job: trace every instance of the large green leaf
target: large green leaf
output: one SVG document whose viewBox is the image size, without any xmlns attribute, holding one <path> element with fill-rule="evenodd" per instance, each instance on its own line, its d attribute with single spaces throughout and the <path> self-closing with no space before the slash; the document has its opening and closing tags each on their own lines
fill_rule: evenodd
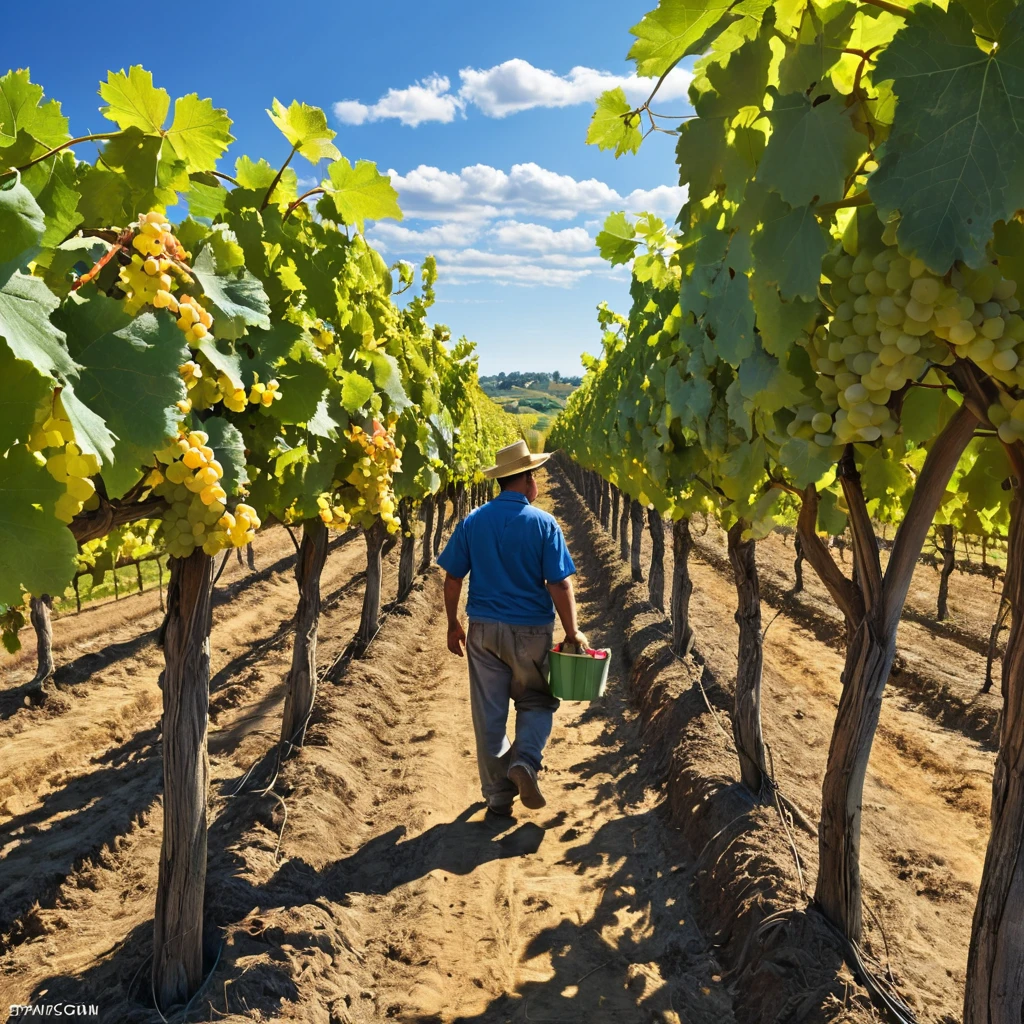
<svg viewBox="0 0 1024 1024">
<path fill-rule="evenodd" d="M 616 158 L 626 153 L 637 153 L 643 140 L 639 115 L 629 116 L 633 108 L 620 86 L 601 94 L 598 98 L 586 137 L 587 144 L 596 145 L 602 150 L 613 150 Z"/>
<path fill-rule="evenodd" d="M 310 360 L 303 360 L 299 362 L 288 362 L 276 373 L 280 384 L 281 399 L 275 402 L 273 411 L 275 416 L 280 422 L 288 424 L 306 424 L 316 415 L 319 404 L 330 381 L 329 372 L 322 363 Z"/>
<path fill-rule="evenodd" d="M 76 375 L 77 367 L 66 346 L 64 335 L 50 322 L 50 317 L 59 304 L 56 298 L 41 279 L 15 271 L 6 278 L 7 269 L 0 267 L 0 339 L 4 340 L 15 356 L 33 364 L 39 372 L 47 376 L 67 379 Z"/>
<path fill-rule="evenodd" d="M 359 160 L 354 167 L 343 157 L 328 165 L 328 178 L 321 183 L 327 191 L 325 202 L 331 203 L 338 219 L 363 231 L 365 220 L 402 219 L 402 213 L 398 203 L 398 195 L 392 184 L 389 176 L 379 173 L 375 164 L 369 161 Z"/>
<path fill-rule="evenodd" d="M 595 241 L 602 258 L 608 261 L 614 266 L 628 263 L 634 256 L 638 243 L 636 228 L 624 212 L 618 211 L 609 215 L 605 221 L 602 229 L 596 237 Z"/>
<path fill-rule="evenodd" d="M 894 122 L 880 166 L 868 181 L 872 197 L 883 216 L 898 210 L 902 215 L 897 234 L 900 249 L 919 256 L 934 272 L 945 273 L 957 258 L 980 266 L 996 220 L 1008 220 L 1024 203 L 1024 178 L 1019 171 L 1024 161 L 1024 9 L 1017 5 L 1011 13 L 991 54 L 983 53 L 975 40 L 971 19 L 959 4 L 950 4 L 948 12 L 929 5 L 916 5 L 904 28 L 881 55 L 875 75 L 878 80 L 892 78 L 898 102 Z"/>
<path fill-rule="evenodd" d="M 243 188 L 265 192 L 273 183 L 278 172 L 263 158 L 255 162 L 243 155 L 235 163 L 235 176 Z M 277 203 L 290 202 L 297 198 L 297 172 L 291 167 L 287 167 L 280 175 L 271 200 Z"/>
<path fill-rule="evenodd" d="M 43 87 L 31 83 L 28 70 L 11 70 L 0 78 L 0 148 L 10 148 L 18 139 L 19 133 L 25 133 L 47 149 L 58 146 L 69 139 L 67 118 L 62 116 L 60 103 L 55 100 L 43 102 Z"/>
<path fill-rule="evenodd" d="M 342 390 L 342 405 L 348 413 L 356 413 L 367 404 L 375 391 L 373 382 L 355 371 L 345 374 Z"/>
<path fill-rule="evenodd" d="M 270 328 L 270 305 L 261 282 L 248 271 L 243 269 L 221 273 L 211 247 L 205 246 L 194 261 L 192 269 L 213 309 L 215 335 L 219 338 L 236 339 L 244 335 L 246 326 L 253 326 L 266 330 Z"/>
<path fill-rule="evenodd" d="M 340 154 L 331 141 L 337 134 L 328 127 L 326 117 L 322 109 L 306 105 L 296 100 L 287 108 L 275 98 L 272 105 L 272 110 L 267 111 L 269 117 L 298 152 L 314 164 L 323 159 L 339 160 Z"/>
<path fill-rule="evenodd" d="M 79 448 L 85 453 L 95 455 L 102 464 L 109 466 L 113 463 L 116 439 L 110 431 L 102 417 L 80 400 L 73 386 L 68 384 L 63 387 L 60 395 L 63 408 L 74 431 L 75 440 Z"/>
<path fill-rule="evenodd" d="M 77 546 L 69 529 L 54 516 L 54 505 L 65 489 L 34 458 L 24 446 L 16 445 L 0 461 L 0 604 L 16 605 L 22 602 L 21 587 L 34 595 L 62 594 L 77 569 Z"/>
<path fill-rule="evenodd" d="M 856 168 L 858 160 L 866 145 L 866 137 L 858 133 L 840 95 L 813 99 L 802 93 L 774 96 L 774 106 L 768 115 L 773 129 L 758 169 L 757 180 L 765 187 L 780 194 L 793 207 L 805 206 L 814 202 L 832 202 L 842 199 L 846 179 Z"/>
<path fill-rule="evenodd" d="M 752 354 L 741 363 L 738 372 L 738 380 L 742 395 L 757 410 L 769 414 L 801 404 L 804 398 L 800 380 L 792 374 L 774 357 L 766 353 L 758 344 Z"/>
<path fill-rule="evenodd" d="M 186 165 L 190 172 L 212 170 L 216 168 L 217 161 L 233 140 L 229 130 L 232 123 L 225 109 L 214 108 L 211 99 L 200 99 L 195 92 L 176 100 L 173 120 L 166 136 L 175 153 Z"/>
<path fill-rule="evenodd" d="M 158 134 L 161 130 L 169 110 L 170 97 L 166 90 L 153 87 L 152 74 L 139 65 L 133 65 L 128 72 L 109 72 L 107 81 L 100 85 L 100 94 L 107 104 L 100 112 L 123 129 L 135 127 L 149 134 Z"/>
<path fill-rule="evenodd" d="M 0 404 L 0 455 L 17 441 L 25 442 L 34 423 L 35 412 L 45 398 L 52 393 L 52 384 L 27 361 L 16 359 L 6 345 L 0 344 L 0 376 L 4 389 L 4 399 Z"/>
<path fill-rule="evenodd" d="M 812 483 L 816 483 L 836 464 L 835 449 L 821 447 L 812 441 L 797 436 L 786 441 L 780 449 L 778 461 L 790 482 L 795 486 L 802 489 Z"/>
<path fill-rule="evenodd" d="M 43 212 L 30 190 L 20 180 L 12 179 L 0 188 L 0 264 L 15 263 L 24 267 L 38 252 L 46 226 Z"/>
<path fill-rule="evenodd" d="M 368 359 L 372 369 L 374 380 L 378 390 L 386 396 L 389 401 L 389 410 L 400 414 L 411 404 L 403 384 L 401 372 L 396 359 L 392 356 L 382 352 L 376 351 L 369 354 Z"/>
<path fill-rule="evenodd" d="M 84 220 L 77 207 L 81 197 L 77 189 L 77 164 L 73 154 L 65 151 L 37 164 L 22 173 L 22 181 L 35 197 L 46 218 L 46 228 L 40 243 L 45 247 L 59 246 Z"/>
<path fill-rule="evenodd" d="M 683 57 L 698 50 L 698 45 L 709 30 L 715 27 L 732 7 L 736 6 L 736 0 L 660 0 L 657 9 L 648 13 L 630 32 L 637 38 L 627 55 L 636 62 L 638 74 L 645 77 L 660 77 Z"/>
<path fill-rule="evenodd" d="M 776 284 L 782 297 L 787 300 L 797 298 L 812 301 L 816 298 L 821 271 L 821 261 L 828 249 L 828 242 L 812 209 L 807 206 L 792 208 L 775 193 L 770 193 L 765 202 L 762 215 L 763 229 L 751 247 L 757 263 L 757 273 L 762 279 Z"/>
<path fill-rule="evenodd" d="M 134 318 L 125 313 L 122 303 L 97 293 L 85 298 L 77 292 L 66 300 L 54 319 L 68 334 L 70 350 L 83 367 L 75 391 L 78 398 L 103 420 L 117 438 L 112 468 L 118 471 L 117 484 L 110 488 L 111 475 L 105 465 L 103 473 L 110 497 L 119 497 L 137 477 L 141 460 L 148 460 L 176 431 L 180 414 L 175 404 L 187 396 L 177 368 L 190 356 L 171 315 L 148 312 Z"/>
</svg>

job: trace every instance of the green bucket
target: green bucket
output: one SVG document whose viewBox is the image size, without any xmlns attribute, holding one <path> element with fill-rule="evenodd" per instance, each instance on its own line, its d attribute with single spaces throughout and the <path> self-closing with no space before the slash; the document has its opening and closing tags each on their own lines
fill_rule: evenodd
<svg viewBox="0 0 1024 1024">
<path fill-rule="evenodd" d="M 562 700 L 577 701 L 593 701 L 603 696 L 606 686 L 610 662 L 610 650 L 604 649 L 604 658 L 597 658 L 590 654 L 570 654 L 552 650 L 549 655 L 549 685 L 552 695 Z"/>
</svg>

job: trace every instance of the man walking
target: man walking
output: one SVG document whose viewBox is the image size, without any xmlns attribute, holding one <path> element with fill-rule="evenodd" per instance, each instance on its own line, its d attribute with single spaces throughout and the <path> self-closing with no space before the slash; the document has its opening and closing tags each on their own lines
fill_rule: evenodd
<svg viewBox="0 0 1024 1024">
<path fill-rule="evenodd" d="M 500 494 L 468 515 L 457 527 L 437 562 L 446 572 L 444 595 L 448 626 L 447 645 L 452 654 L 468 656 L 471 705 L 482 791 L 491 813 L 505 817 L 512 815 L 512 801 L 517 794 L 525 807 L 537 810 L 546 804 L 537 780 L 558 700 L 550 695 L 547 680 L 548 653 L 552 646 L 556 609 L 569 644 L 587 645 L 579 630 L 571 576 L 576 572 L 558 523 L 550 514 L 531 506 L 539 491 L 533 474 L 550 456 L 532 454 L 523 440 L 498 451 L 495 465 L 484 471 L 485 476 L 499 481 Z M 468 638 L 457 616 L 464 577 L 470 577 L 467 611 L 469 622 Z M 510 745 L 506 727 L 510 699 L 516 709 L 515 742 Z"/>
</svg>

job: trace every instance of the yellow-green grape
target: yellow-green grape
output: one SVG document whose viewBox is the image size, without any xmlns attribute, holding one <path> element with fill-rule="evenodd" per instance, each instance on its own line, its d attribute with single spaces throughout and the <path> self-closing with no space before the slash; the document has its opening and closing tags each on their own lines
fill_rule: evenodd
<svg viewBox="0 0 1024 1024">
<path fill-rule="evenodd" d="M 222 396 L 222 401 L 225 407 L 234 412 L 239 413 L 244 411 L 248 403 L 247 395 L 244 388 L 236 388 L 227 375 L 222 373 L 218 378 L 218 383 Z"/>
<path fill-rule="evenodd" d="M 278 381 L 274 378 L 265 384 L 260 382 L 258 376 L 254 373 L 254 383 L 249 392 L 248 403 L 266 408 L 272 405 L 274 401 L 281 398 Z"/>
</svg>

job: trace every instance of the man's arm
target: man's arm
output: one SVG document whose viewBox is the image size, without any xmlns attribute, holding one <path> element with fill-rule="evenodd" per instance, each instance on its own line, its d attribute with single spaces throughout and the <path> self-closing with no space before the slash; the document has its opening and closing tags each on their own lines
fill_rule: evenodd
<svg viewBox="0 0 1024 1024">
<path fill-rule="evenodd" d="M 466 641 L 466 635 L 458 617 L 460 599 L 463 583 L 463 579 L 446 574 L 444 585 L 444 600 L 448 626 L 447 631 L 447 647 L 450 652 L 460 657 L 464 656 L 462 648 Z"/>
<path fill-rule="evenodd" d="M 571 575 L 558 582 L 546 584 L 550 593 L 564 631 L 565 631 L 565 643 L 586 645 L 586 638 L 578 629 L 576 605 Z"/>
</svg>

